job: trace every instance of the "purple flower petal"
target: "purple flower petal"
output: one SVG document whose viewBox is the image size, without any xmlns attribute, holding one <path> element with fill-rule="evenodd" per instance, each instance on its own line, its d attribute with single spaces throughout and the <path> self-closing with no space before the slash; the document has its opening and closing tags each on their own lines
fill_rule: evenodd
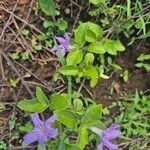
<svg viewBox="0 0 150 150">
<path fill-rule="evenodd" d="M 116 144 L 112 144 L 109 140 L 105 139 L 102 139 L 102 143 L 111 150 L 117 150 L 118 148 L 118 146 Z"/>
<path fill-rule="evenodd" d="M 48 139 L 48 137 L 47 136 L 43 134 L 43 135 L 38 138 L 38 141 L 40 145 L 44 148 L 45 148 L 45 143 Z"/>
<path fill-rule="evenodd" d="M 103 150 L 103 143 L 100 143 L 98 146 L 98 150 Z"/>
<path fill-rule="evenodd" d="M 104 131 L 103 134 L 107 139 L 114 139 L 120 136 L 121 136 L 121 132 L 117 130 L 113 130 L 109 132 Z"/>
<path fill-rule="evenodd" d="M 59 44 L 62 44 L 66 42 L 66 40 L 64 38 L 60 37 L 56 37 L 58 36 L 55 37 Z"/>
<path fill-rule="evenodd" d="M 41 130 L 37 128 L 34 128 L 31 132 L 27 133 L 23 138 L 23 144 L 28 145 L 38 140 L 39 135 L 41 134 Z"/>
<path fill-rule="evenodd" d="M 56 120 L 56 116 L 55 115 L 45 121 L 40 120 L 40 119 L 37 113 L 33 113 L 35 114 L 31 114 L 31 118 L 33 123 L 35 127 L 32 131 L 25 135 L 24 138 L 23 144 L 28 145 L 36 141 L 38 141 L 40 145 L 44 148 L 45 148 L 45 143 L 48 139 L 49 138 L 57 138 L 55 137 L 59 134 L 58 133 L 57 129 L 51 127 L 51 123 L 55 121 Z"/>
<path fill-rule="evenodd" d="M 62 55 L 62 56 L 66 56 L 65 55 L 69 48 L 69 39 L 70 41 L 69 33 L 65 33 L 64 37 L 60 37 L 56 36 L 55 38 L 57 41 L 59 45 L 58 46 Z M 58 53 L 56 45 L 52 47 L 51 52 L 58 57 Z"/>
<path fill-rule="evenodd" d="M 69 33 L 65 33 L 64 37 L 68 43 L 70 39 L 70 38 L 69 34 L 70 35 Z"/>
<path fill-rule="evenodd" d="M 43 126 L 43 121 L 41 121 L 38 114 L 36 113 L 32 114 L 31 115 L 31 119 L 35 127 L 39 126 Z"/>
<path fill-rule="evenodd" d="M 51 127 L 49 129 L 48 128 L 46 133 L 47 137 L 49 137 L 55 139 L 58 135 L 58 130 Z"/>
<path fill-rule="evenodd" d="M 109 132 L 110 130 L 114 130 L 119 128 L 120 126 L 117 124 L 113 124 L 108 128 L 105 130 Z"/>
<path fill-rule="evenodd" d="M 54 122 L 54 120 L 55 122 L 57 118 L 56 115 L 53 115 L 53 116 L 46 120 L 46 126 Z"/>
</svg>

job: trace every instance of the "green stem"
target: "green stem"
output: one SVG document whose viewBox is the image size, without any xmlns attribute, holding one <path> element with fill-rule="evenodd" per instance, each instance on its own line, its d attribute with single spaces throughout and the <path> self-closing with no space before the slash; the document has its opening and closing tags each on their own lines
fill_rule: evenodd
<svg viewBox="0 0 150 150">
<path fill-rule="evenodd" d="M 68 84 L 68 96 L 70 104 L 71 104 L 72 98 L 72 77 L 71 76 L 67 76 Z"/>
<path fill-rule="evenodd" d="M 53 38 L 54 42 L 56 46 L 56 49 L 58 53 L 58 57 L 62 66 L 65 66 L 66 64 L 66 62 L 64 58 L 61 53 L 60 49 L 54 37 Z M 68 91 L 68 96 L 70 104 L 71 104 L 72 96 L 72 80 L 71 76 L 67 76 L 68 84 L 68 89 L 67 93 Z"/>
</svg>

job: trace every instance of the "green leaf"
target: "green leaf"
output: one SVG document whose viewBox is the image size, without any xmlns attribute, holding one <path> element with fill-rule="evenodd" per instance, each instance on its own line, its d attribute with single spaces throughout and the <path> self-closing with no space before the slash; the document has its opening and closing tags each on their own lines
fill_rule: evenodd
<svg viewBox="0 0 150 150">
<path fill-rule="evenodd" d="M 83 68 L 78 66 L 69 66 L 67 65 L 59 68 L 59 72 L 64 75 L 71 75 L 75 76 L 79 74 L 78 73 L 82 72 Z"/>
<path fill-rule="evenodd" d="M 118 51 L 124 51 L 125 49 L 125 48 L 121 43 L 121 42 L 117 40 L 118 41 L 112 40 L 114 49 L 116 49 Z"/>
<path fill-rule="evenodd" d="M 28 36 L 29 34 L 29 30 L 25 29 L 23 29 L 22 32 L 23 35 Z"/>
<path fill-rule="evenodd" d="M 106 39 L 104 43 L 104 47 L 107 52 L 112 55 L 117 55 L 117 51 L 124 51 L 125 49 L 125 48 L 121 43 L 120 41 L 110 40 L 111 39 Z"/>
<path fill-rule="evenodd" d="M 102 28 L 98 25 L 91 22 L 87 22 L 88 28 L 86 32 L 85 39 L 86 41 L 94 43 L 92 42 L 94 42 L 101 39 L 103 36 L 103 32 Z"/>
<path fill-rule="evenodd" d="M 68 26 L 67 22 L 63 19 L 61 18 L 62 19 L 58 19 L 57 25 L 58 25 L 59 30 L 65 31 L 66 30 Z"/>
<path fill-rule="evenodd" d="M 104 54 L 106 51 L 103 45 L 102 44 L 97 42 L 96 44 L 96 42 L 91 44 L 90 44 L 87 50 L 89 50 L 87 51 L 93 53 L 98 54 Z"/>
<path fill-rule="evenodd" d="M 18 60 L 20 58 L 19 53 L 16 52 L 11 55 L 11 56 L 13 60 Z"/>
<path fill-rule="evenodd" d="M 75 65 L 79 64 L 82 60 L 83 56 L 83 54 L 82 50 L 73 50 L 68 53 L 70 54 L 68 54 L 66 59 L 67 65 Z"/>
<path fill-rule="evenodd" d="M 80 26 L 76 29 L 74 33 L 75 37 L 75 42 L 81 46 L 81 47 L 84 46 L 85 42 L 86 42 L 85 38 L 85 34 L 86 34 L 88 28 L 88 24 L 86 23 L 81 23 L 83 24 L 79 25 Z"/>
<path fill-rule="evenodd" d="M 67 98 L 66 97 L 61 95 L 57 93 L 55 93 L 51 95 L 50 100 L 50 109 L 52 110 L 56 110 L 65 108 L 69 107 L 69 103 Z"/>
<path fill-rule="evenodd" d="M 84 76 L 86 77 L 90 77 L 91 78 L 90 85 L 92 87 L 93 87 L 97 84 L 99 76 L 98 77 L 98 73 L 97 70 L 92 66 L 90 66 L 86 68 L 84 72 Z"/>
<path fill-rule="evenodd" d="M 85 126 L 81 126 L 80 125 L 79 130 L 78 134 L 79 133 L 77 140 L 77 145 L 82 149 L 84 149 L 86 144 L 87 144 L 89 140 L 88 137 L 88 132 Z"/>
<path fill-rule="evenodd" d="M 18 80 L 16 80 L 10 79 L 10 85 L 14 88 L 18 87 L 17 86 Z"/>
<path fill-rule="evenodd" d="M 101 3 L 105 4 L 107 0 L 89 0 L 92 4 L 97 5 Z"/>
<path fill-rule="evenodd" d="M 55 112 L 54 110 L 54 114 L 58 117 L 56 118 L 62 123 L 69 128 L 75 128 L 76 124 L 78 123 L 78 119 L 77 115 L 72 112 L 73 111 L 65 110 L 56 110 Z"/>
<path fill-rule="evenodd" d="M 150 60 L 150 54 L 143 54 L 143 53 L 136 59 L 139 61 Z"/>
<path fill-rule="evenodd" d="M 22 110 L 30 112 L 38 112 L 39 113 L 45 111 L 43 110 L 47 110 L 45 109 L 49 106 L 45 104 L 41 104 L 35 97 L 34 99 L 28 100 L 23 100 L 18 103 L 17 106 L 19 108 Z"/>
<path fill-rule="evenodd" d="M 46 96 L 40 87 L 37 87 L 36 90 L 36 96 L 38 100 L 41 104 L 48 105 L 49 102 Z"/>
<path fill-rule="evenodd" d="M 65 142 L 65 150 L 81 150 L 77 145 L 73 144 L 66 144 Z"/>
<path fill-rule="evenodd" d="M 150 71 L 150 64 L 143 64 L 143 67 L 146 69 L 144 70 Z"/>
<path fill-rule="evenodd" d="M 94 55 L 91 53 L 86 53 L 85 58 L 84 56 L 84 61 L 86 65 L 93 64 L 94 60 Z"/>
<path fill-rule="evenodd" d="M 41 9 L 46 15 L 51 16 L 55 16 L 56 15 L 55 4 L 53 0 L 37 0 L 39 1 L 39 5 Z"/>
<path fill-rule="evenodd" d="M 102 105 L 100 104 L 98 105 L 94 105 L 90 107 L 86 110 L 85 115 L 82 117 L 81 122 L 86 125 L 90 125 L 90 126 L 94 124 L 98 121 L 99 121 L 100 118 L 102 113 Z"/>
<path fill-rule="evenodd" d="M 29 58 L 29 53 L 28 52 L 24 52 L 23 54 L 22 52 L 22 59 L 24 60 L 28 60 Z"/>
<path fill-rule="evenodd" d="M 46 28 L 53 27 L 54 26 L 52 21 L 46 20 L 45 19 L 43 24 L 44 28 Z"/>
<path fill-rule="evenodd" d="M 106 52 L 112 55 L 117 55 L 117 51 L 114 47 L 113 45 L 113 41 L 108 39 L 106 39 L 103 45 L 104 47 Z"/>
<path fill-rule="evenodd" d="M 126 83 L 127 82 L 129 78 L 129 74 L 128 70 L 125 70 L 123 74 L 123 79 Z"/>
<path fill-rule="evenodd" d="M 73 101 L 74 105 L 76 111 L 79 111 L 83 109 L 83 104 L 82 100 L 78 99 L 76 99 Z"/>
</svg>

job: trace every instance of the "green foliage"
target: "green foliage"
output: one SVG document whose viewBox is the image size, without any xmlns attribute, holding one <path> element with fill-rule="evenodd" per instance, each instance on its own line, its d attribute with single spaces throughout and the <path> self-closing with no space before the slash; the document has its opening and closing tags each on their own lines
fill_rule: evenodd
<svg viewBox="0 0 150 150">
<path fill-rule="evenodd" d="M 23 35 L 28 36 L 30 32 L 29 31 L 28 29 L 23 29 L 22 32 Z"/>
<path fill-rule="evenodd" d="M 55 16 L 56 14 L 55 4 L 53 0 L 37 0 L 39 1 L 39 5 L 41 9 L 46 15 L 51 16 Z"/>
<path fill-rule="evenodd" d="M 7 145 L 4 141 L 0 140 L 0 149 L 3 150 L 7 150 Z"/>
<path fill-rule="evenodd" d="M 102 105 L 100 104 L 98 105 L 94 105 L 88 108 L 83 116 L 81 120 L 82 123 L 87 126 L 91 126 L 95 124 L 100 118 L 102 113 Z"/>
<path fill-rule="evenodd" d="M 16 88 L 17 86 L 18 80 L 16 79 L 10 79 L 10 83 L 11 87 Z"/>
<path fill-rule="evenodd" d="M 50 110 L 55 110 L 68 108 L 69 106 L 69 102 L 67 98 L 66 96 L 65 98 L 65 96 L 61 94 L 61 95 L 57 93 L 55 93 L 51 95 L 50 98 Z"/>
<path fill-rule="evenodd" d="M 20 57 L 18 52 L 16 52 L 11 55 L 11 56 L 13 60 L 18 60 Z"/>
<path fill-rule="evenodd" d="M 145 137 L 148 136 L 148 131 L 149 125 L 148 118 L 147 114 L 149 113 L 150 105 L 149 101 L 150 97 L 150 96 L 145 95 L 141 94 L 136 90 L 135 94 L 134 96 L 130 95 L 124 95 L 123 99 L 124 100 L 118 103 L 120 112 L 120 115 L 116 116 L 115 119 L 116 123 L 119 123 L 123 129 L 124 132 L 123 133 L 124 136 L 129 137 L 133 136 L 133 135 L 138 137 L 139 136 Z"/>
<path fill-rule="evenodd" d="M 142 53 L 137 59 L 137 61 L 140 63 L 136 63 L 135 66 L 139 68 L 143 68 L 147 71 L 150 71 L 150 64 L 148 62 L 150 59 L 150 54 L 144 54 Z"/>
<path fill-rule="evenodd" d="M 28 100 L 23 100 L 18 103 L 17 106 L 22 110 L 30 112 L 42 112 L 48 108 L 49 104 L 47 97 L 45 95 L 41 89 L 42 88 L 37 87 L 36 92 L 36 98 L 35 98 Z"/>
<path fill-rule="evenodd" d="M 54 111 L 54 113 L 57 117 L 59 121 L 69 128 L 71 128 L 71 129 L 75 128 L 78 122 L 78 116 L 74 113 L 72 111 L 66 110 L 58 110 Z"/>
<path fill-rule="evenodd" d="M 67 29 L 68 25 L 66 21 L 62 18 L 60 19 L 58 19 L 57 24 L 59 30 L 64 31 Z"/>
<path fill-rule="evenodd" d="M 4 111 L 6 107 L 3 103 L 0 103 L 0 112 Z"/>
<path fill-rule="evenodd" d="M 79 134 L 77 140 L 77 144 L 81 150 L 84 149 L 85 145 L 88 144 L 89 139 L 88 138 L 88 131 L 86 127 L 84 126 L 80 126 L 79 128 L 79 132 L 78 130 Z"/>
<path fill-rule="evenodd" d="M 79 64 L 82 60 L 83 56 L 83 54 L 82 50 L 73 50 L 68 53 L 70 54 L 68 54 L 66 59 L 67 65 L 75 65 Z"/>
<path fill-rule="evenodd" d="M 85 45 L 86 42 L 91 42 L 89 43 L 93 42 L 92 43 L 102 38 L 103 36 L 103 31 L 101 27 L 96 24 L 95 24 L 91 22 L 85 22 L 87 23 L 82 23 L 75 31 L 75 42 L 81 46 L 81 47 Z"/>
</svg>

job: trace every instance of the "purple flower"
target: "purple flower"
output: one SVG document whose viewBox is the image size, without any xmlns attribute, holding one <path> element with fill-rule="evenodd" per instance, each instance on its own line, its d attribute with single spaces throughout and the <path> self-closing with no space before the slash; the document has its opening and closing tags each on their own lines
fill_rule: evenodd
<svg viewBox="0 0 150 150">
<path fill-rule="evenodd" d="M 111 150 L 117 150 L 118 148 L 118 146 L 114 144 L 113 144 L 109 141 L 115 139 L 121 135 L 121 132 L 118 130 L 117 130 L 119 127 L 120 126 L 116 124 L 112 124 L 110 127 L 103 131 L 95 127 L 91 127 L 91 130 L 97 134 L 101 137 L 101 142 L 98 146 L 98 150 L 103 150 L 103 147 L 104 145 Z"/>
<path fill-rule="evenodd" d="M 23 143 L 24 145 L 28 145 L 36 141 L 38 141 L 40 145 L 44 148 L 45 148 L 45 143 L 48 139 L 49 138 L 56 138 L 58 134 L 58 133 L 57 129 L 55 129 L 50 125 L 56 120 L 56 116 L 54 115 L 45 121 L 40 120 L 39 115 L 36 113 L 33 114 L 31 114 L 31 119 L 34 125 L 34 126 L 33 130 L 26 134 L 23 139 Z"/>
<path fill-rule="evenodd" d="M 69 48 L 69 39 L 70 41 L 69 33 L 65 33 L 64 37 L 57 37 L 56 35 L 55 39 L 57 40 L 59 49 L 63 57 L 65 55 Z M 57 47 L 56 45 L 52 47 L 51 51 L 53 54 L 58 56 Z"/>
</svg>

